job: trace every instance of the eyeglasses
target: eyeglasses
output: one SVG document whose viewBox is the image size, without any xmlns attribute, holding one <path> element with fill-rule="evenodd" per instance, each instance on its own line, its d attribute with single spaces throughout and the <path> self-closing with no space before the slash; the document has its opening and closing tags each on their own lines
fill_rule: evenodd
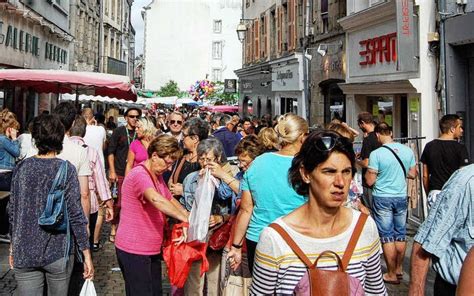
<svg viewBox="0 0 474 296">
<path fill-rule="evenodd" d="M 198 160 L 203 163 L 205 163 L 216 162 L 216 158 L 211 158 L 213 159 L 207 158 L 199 158 Z"/>
<path fill-rule="evenodd" d="M 128 118 L 135 119 L 141 117 L 138 115 L 127 115 Z"/>
<path fill-rule="evenodd" d="M 323 137 L 318 138 L 315 143 L 315 147 L 320 151 L 323 152 L 327 152 L 332 150 L 335 146 L 339 139 L 334 136 L 321 136 Z"/>
<path fill-rule="evenodd" d="M 176 124 L 181 125 L 183 122 L 179 120 L 170 120 L 170 124 Z"/>
</svg>

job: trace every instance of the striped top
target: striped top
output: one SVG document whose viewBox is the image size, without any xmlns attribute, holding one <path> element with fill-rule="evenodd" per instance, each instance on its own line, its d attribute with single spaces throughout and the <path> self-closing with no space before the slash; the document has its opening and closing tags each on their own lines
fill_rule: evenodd
<svg viewBox="0 0 474 296">
<path fill-rule="evenodd" d="M 255 295 L 293 295 L 295 289 L 306 272 L 306 267 L 294 253 L 279 234 L 274 229 L 266 227 L 262 233 L 256 250 L 252 284 L 250 294 Z M 367 295 L 386 295 L 386 291 L 382 276 L 380 261 L 381 247 L 376 224 L 372 218 L 368 217 L 349 264 L 347 271 L 350 275 L 359 279 Z M 353 216 L 351 224 L 347 230 L 337 236 L 322 239 L 312 238 L 299 233 L 292 229 L 280 218 L 274 221 L 284 228 L 313 263 L 322 251 L 329 250 L 335 251 L 342 259 L 346 247 L 357 222 L 360 212 L 352 210 Z M 337 270 L 335 259 L 330 257 L 326 258 L 322 257 L 318 262 L 318 268 L 329 270 Z"/>
</svg>

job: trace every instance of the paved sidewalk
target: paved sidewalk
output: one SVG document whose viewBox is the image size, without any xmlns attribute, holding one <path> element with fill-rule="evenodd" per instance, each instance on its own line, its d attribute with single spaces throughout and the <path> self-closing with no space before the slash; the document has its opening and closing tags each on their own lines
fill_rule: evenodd
<svg viewBox="0 0 474 296">
<path fill-rule="evenodd" d="M 104 226 L 104 230 L 102 235 L 104 246 L 102 250 L 94 254 L 95 277 L 94 282 L 97 294 L 101 296 L 114 296 L 125 295 L 125 289 L 122 276 L 118 266 L 115 254 L 115 249 L 112 243 L 108 242 L 108 235 L 110 231 L 110 227 L 108 224 Z M 8 262 L 8 244 L 0 244 L 0 295 L 13 295 L 16 288 L 16 283 L 14 279 L 13 272 L 9 271 Z M 410 240 L 409 241 L 404 263 L 404 275 L 403 280 L 400 285 L 386 285 L 390 296 L 407 295 L 408 290 L 409 270 L 409 261 L 411 253 L 412 239 L 414 231 L 409 229 Z M 70 292 L 69 295 L 78 295 L 83 283 L 80 271 L 75 271 L 71 280 Z M 433 295 L 434 272 L 430 271 L 427 284 L 426 295 Z M 163 283 L 164 291 L 164 295 L 169 295 L 169 285 L 165 279 Z M 165 267 L 162 272 L 165 273 Z"/>
</svg>

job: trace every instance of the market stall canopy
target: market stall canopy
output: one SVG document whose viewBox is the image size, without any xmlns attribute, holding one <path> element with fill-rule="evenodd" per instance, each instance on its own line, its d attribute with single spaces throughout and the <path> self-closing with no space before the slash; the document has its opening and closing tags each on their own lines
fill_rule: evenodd
<svg viewBox="0 0 474 296">
<path fill-rule="evenodd" d="M 103 73 L 91 72 L 78 72 L 62 70 L 41 70 L 19 69 L 2 69 L 0 72 L 0 87 L 13 86 L 30 88 L 39 93 L 67 93 L 80 94 L 78 93 L 100 96 L 104 96 L 132 101 L 136 101 L 136 92 L 134 86 L 130 83 L 130 77 Z"/>
<path fill-rule="evenodd" d="M 214 106 L 208 106 L 207 108 L 212 112 L 227 112 L 234 113 L 238 112 L 238 106 L 219 105 L 218 105 Z"/>
<path fill-rule="evenodd" d="M 141 108 L 145 107 L 145 105 L 138 102 L 133 102 L 128 100 L 106 97 L 101 96 L 79 95 L 78 101 L 81 103 L 94 102 L 99 102 L 118 105 L 126 107 L 134 107 Z M 61 100 L 71 101 L 75 101 L 76 99 L 76 95 L 70 94 L 61 94 L 59 98 Z"/>
<path fill-rule="evenodd" d="M 176 96 L 171 96 L 169 97 L 157 97 L 145 98 L 141 98 L 137 101 L 140 103 L 145 104 L 160 104 L 171 105 L 175 105 L 178 99 L 178 97 Z"/>
</svg>

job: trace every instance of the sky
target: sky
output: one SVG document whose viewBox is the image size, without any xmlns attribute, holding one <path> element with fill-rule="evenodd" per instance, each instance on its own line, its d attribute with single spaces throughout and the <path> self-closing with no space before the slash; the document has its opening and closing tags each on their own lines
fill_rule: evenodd
<svg viewBox="0 0 474 296">
<path fill-rule="evenodd" d="M 144 23 L 141 14 L 143 7 L 146 6 L 152 2 L 152 0 L 134 0 L 132 7 L 131 17 L 131 21 L 136 33 L 135 34 L 135 55 L 137 56 L 143 53 L 144 30 Z"/>
</svg>

